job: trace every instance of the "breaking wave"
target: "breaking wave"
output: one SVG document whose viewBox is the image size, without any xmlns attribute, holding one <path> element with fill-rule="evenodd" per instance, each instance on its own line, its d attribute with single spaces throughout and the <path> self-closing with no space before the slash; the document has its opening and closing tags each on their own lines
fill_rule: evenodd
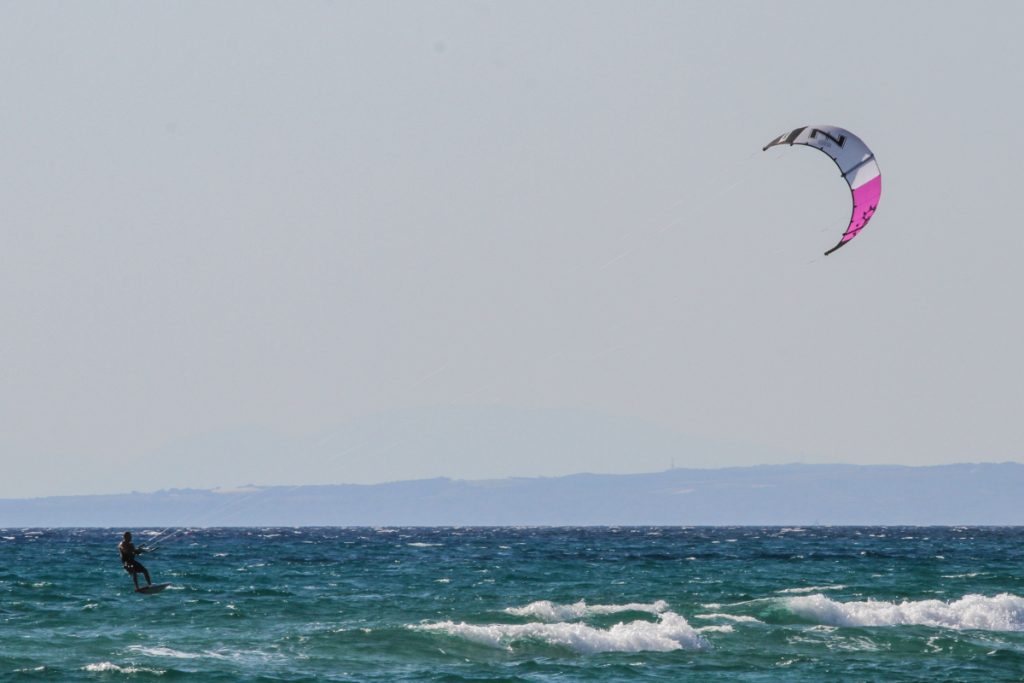
<svg viewBox="0 0 1024 683">
<path fill-rule="evenodd" d="M 700 649 L 708 647 L 709 643 L 680 615 L 665 611 L 656 622 L 642 620 L 616 624 L 605 630 L 581 623 L 564 623 L 492 624 L 476 625 L 449 621 L 412 627 L 422 630 L 440 632 L 497 648 L 510 648 L 514 643 L 524 641 L 539 641 L 552 645 L 564 647 L 583 654 L 611 652 L 673 651 L 683 649 Z"/>
<path fill-rule="evenodd" d="M 754 617 L 745 615 L 738 615 L 723 613 L 709 613 L 705 614 L 697 614 L 692 616 L 695 618 L 710 620 L 717 619 L 731 621 L 739 623 L 763 623 L 762 621 Z"/>
<path fill-rule="evenodd" d="M 504 609 L 506 613 L 517 616 L 536 618 L 549 622 L 555 622 L 585 618 L 589 616 L 613 614 L 624 612 L 644 612 L 657 615 L 666 612 L 669 604 L 663 600 L 659 600 L 653 603 L 628 603 L 621 605 L 589 605 L 583 600 L 570 604 L 558 604 L 545 600 L 530 603 L 522 607 L 513 607 Z"/>
<path fill-rule="evenodd" d="M 786 598 L 784 603 L 791 612 L 805 619 L 825 625 L 850 627 L 916 625 L 961 630 L 1024 631 L 1024 598 L 1007 593 L 990 597 L 974 594 L 966 595 L 958 600 L 948 602 L 932 600 L 893 602 L 872 600 L 851 602 L 838 602 L 820 594 L 816 595 Z"/>
</svg>

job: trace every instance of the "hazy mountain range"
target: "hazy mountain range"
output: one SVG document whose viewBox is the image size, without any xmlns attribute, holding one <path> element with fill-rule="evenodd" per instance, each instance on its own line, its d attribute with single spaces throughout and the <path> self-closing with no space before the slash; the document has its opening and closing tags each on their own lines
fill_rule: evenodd
<svg viewBox="0 0 1024 683">
<path fill-rule="evenodd" d="M 0 500 L 0 527 L 101 526 L 105 527 L 180 526 L 589 525 L 1024 525 L 1024 465 L 1016 463 L 923 466 L 787 465 L 716 469 L 673 469 L 657 473 L 626 475 L 581 474 L 561 477 L 465 481 L 442 478 L 367 485 L 322 485 L 203 490 L 173 489 L 147 493 Z"/>
</svg>

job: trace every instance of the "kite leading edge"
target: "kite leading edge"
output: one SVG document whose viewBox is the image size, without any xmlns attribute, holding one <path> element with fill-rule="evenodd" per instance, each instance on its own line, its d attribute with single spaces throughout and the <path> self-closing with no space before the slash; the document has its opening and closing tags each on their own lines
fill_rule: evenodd
<svg viewBox="0 0 1024 683">
<path fill-rule="evenodd" d="M 854 238 L 867 224 L 876 210 L 881 192 L 881 177 L 874 155 L 859 137 L 840 127 L 827 125 L 801 127 L 779 136 L 764 147 L 763 151 L 777 145 L 787 144 L 791 145 L 798 144 L 816 148 L 828 155 L 838 166 L 844 179 L 850 187 L 853 203 L 850 221 L 839 242 L 824 254 L 829 255 Z"/>
</svg>

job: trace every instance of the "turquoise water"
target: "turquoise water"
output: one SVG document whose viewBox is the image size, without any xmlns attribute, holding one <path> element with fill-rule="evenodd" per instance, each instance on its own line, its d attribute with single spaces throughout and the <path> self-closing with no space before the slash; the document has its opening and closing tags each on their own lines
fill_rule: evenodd
<svg viewBox="0 0 1024 683">
<path fill-rule="evenodd" d="M 1024 528 L 721 528 L 381 529 L 174 529 L 157 552 L 142 558 L 156 581 L 175 584 L 157 596 L 136 595 L 115 551 L 122 530 L 0 529 L 0 680 L 93 681 L 684 681 L 1023 681 L 1024 670 Z M 137 543 L 161 530 L 134 529 Z"/>
</svg>

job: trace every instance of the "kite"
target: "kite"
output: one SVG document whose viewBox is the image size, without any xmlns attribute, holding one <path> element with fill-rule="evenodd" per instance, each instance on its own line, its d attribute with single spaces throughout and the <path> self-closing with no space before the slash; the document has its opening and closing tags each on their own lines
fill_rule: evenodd
<svg viewBox="0 0 1024 683">
<path fill-rule="evenodd" d="M 827 125 L 799 127 L 774 139 L 764 147 L 763 151 L 777 145 L 803 145 L 816 148 L 828 155 L 837 165 L 850 188 L 853 202 L 852 214 L 848 225 L 839 242 L 824 254 L 830 254 L 852 240 L 867 224 L 876 210 L 881 192 L 881 176 L 874 155 L 861 139 L 843 128 Z"/>
</svg>

